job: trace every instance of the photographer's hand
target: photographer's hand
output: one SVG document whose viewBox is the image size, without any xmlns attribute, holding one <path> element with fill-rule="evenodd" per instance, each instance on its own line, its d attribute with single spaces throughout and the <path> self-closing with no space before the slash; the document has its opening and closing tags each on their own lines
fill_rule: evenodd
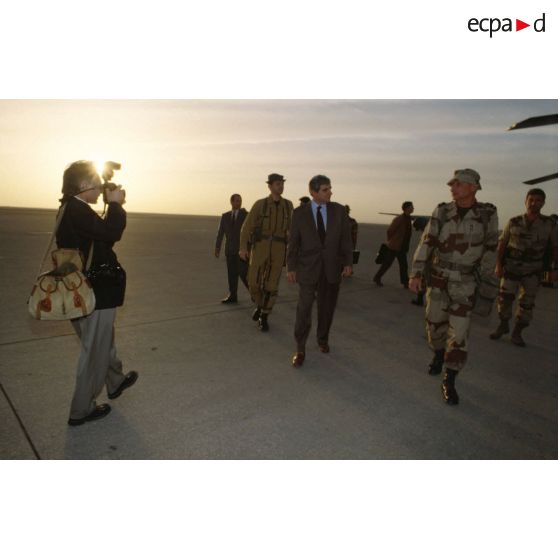
<svg viewBox="0 0 558 558">
<path fill-rule="evenodd" d="M 125 197 L 126 193 L 124 189 L 118 188 L 113 190 L 107 189 L 106 194 L 107 202 L 115 202 L 121 205 L 125 204 Z"/>
</svg>

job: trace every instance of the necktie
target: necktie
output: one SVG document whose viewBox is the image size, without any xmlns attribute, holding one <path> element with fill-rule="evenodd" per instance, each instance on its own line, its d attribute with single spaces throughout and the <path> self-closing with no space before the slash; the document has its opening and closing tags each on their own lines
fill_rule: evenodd
<svg viewBox="0 0 558 558">
<path fill-rule="evenodd" d="M 318 206 L 317 209 L 317 223 L 318 233 L 321 243 L 324 244 L 326 233 L 323 219 L 321 211 L 322 207 L 323 206 Z"/>
<path fill-rule="evenodd" d="M 236 211 L 233 211 L 232 217 L 232 221 L 233 225 L 235 224 L 236 220 Z"/>
</svg>

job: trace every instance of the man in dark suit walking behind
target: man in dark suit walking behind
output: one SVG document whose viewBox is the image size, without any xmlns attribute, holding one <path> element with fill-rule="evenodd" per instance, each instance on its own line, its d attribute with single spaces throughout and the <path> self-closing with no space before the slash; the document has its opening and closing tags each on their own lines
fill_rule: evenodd
<svg viewBox="0 0 558 558">
<path fill-rule="evenodd" d="M 225 235 L 225 253 L 227 264 L 229 291 L 229 295 L 220 302 L 225 304 L 237 302 L 238 279 L 240 278 L 244 285 L 248 288 L 247 277 L 248 266 L 246 262 L 240 259 L 239 255 L 240 237 L 240 233 L 242 226 L 248 212 L 242 207 L 242 197 L 238 194 L 233 194 L 230 199 L 232 209 L 222 215 L 216 239 L 215 252 L 215 257 L 218 258 L 220 254 L 223 238 Z"/>
<path fill-rule="evenodd" d="M 408 270 L 407 255 L 412 234 L 412 220 L 411 215 L 414 211 L 414 207 L 412 201 L 405 201 L 402 205 L 402 209 L 403 213 L 394 218 L 387 231 L 387 244 L 388 250 L 383 262 L 372 280 L 379 287 L 383 286 L 381 279 L 391 266 L 395 259 L 397 258 L 399 264 L 400 276 L 400 281 L 403 287 L 407 290 L 409 281 Z"/>
<path fill-rule="evenodd" d="M 292 359 L 292 366 L 300 367 L 305 359 L 305 346 L 310 331 L 313 302 L 317 295 L 318 320 L 317 338 L 320 351 L 327 354 L 330 350 L 329 343 L 329 334 L 337 299 L 342 276 L 347 277 L 352 274 L 352 246 L 350 222 L 344 206 L 330 201 L 332 191 L 330 179 L 323 175 L 316 175 L 310 180 L 309 189 L 312 198 L 311 202 L 294 209 L 287 251 L 287 274 L 289 283 L 299 283 L 299 297 L 296 316 L 295 335 L 297 350 Z"/>
</svg>

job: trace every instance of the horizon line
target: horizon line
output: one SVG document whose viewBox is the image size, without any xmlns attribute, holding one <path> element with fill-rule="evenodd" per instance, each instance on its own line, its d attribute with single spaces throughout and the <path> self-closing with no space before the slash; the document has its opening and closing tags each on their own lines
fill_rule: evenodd
<svg viewBox="0 0 558 558">
<path fill-rule="evenodd" d="M 211 218 L 220 218 L 222 214 L 214 215 L 216 214 L 210 215 L 179 213 L 163 213 L 155 212 L 133 211 L 127 211 L 128 214 L 133 215 L 148 215 L 161 216 L 188 217 Z M 39 211 L 49 211 L 56 212 L 57 208 L 40 207 L 18 206 L 0 206 L 0 211 L 8 209 Z M 371 222 L 363 221 L 358 221 L 358 225 L 386 225 L 386 223 Z"/>
</svg>

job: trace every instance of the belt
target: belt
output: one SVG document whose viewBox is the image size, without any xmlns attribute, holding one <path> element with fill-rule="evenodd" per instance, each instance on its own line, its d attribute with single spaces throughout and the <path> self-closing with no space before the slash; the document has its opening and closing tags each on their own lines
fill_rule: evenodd
<svg viewBox="0 0 558 558">
<path fill-rule="evenodd" d="M 283 237 L 281 237 L 270 235 L 262 235 L 261 238 L 261 240 L 270 240 L 275 241 L 282 242 L 286 244 L 287 243 L 287 239 Z"/>
<path fill-rule="evenodd" d="M 543 256 L 539 257 L 540 258 L 524 257 L 526 256 L 516 257 L 511 255 L 507 255 L 506 258 L 508 260 L 512 260 L 516 262 L 532 263 L 536 263 L 540 262 L 542 264 L 543 260 Z"/>
<path fill-rule="evenodd" d="M 442 261 L 437 261 L 433 263 L 434 267 L 437 267 L 454 271 L 459 271 L 465 273 L 472 273 L 476 269 L 476 265 L 466 265 L 458 263 Z"/>
</svg>

